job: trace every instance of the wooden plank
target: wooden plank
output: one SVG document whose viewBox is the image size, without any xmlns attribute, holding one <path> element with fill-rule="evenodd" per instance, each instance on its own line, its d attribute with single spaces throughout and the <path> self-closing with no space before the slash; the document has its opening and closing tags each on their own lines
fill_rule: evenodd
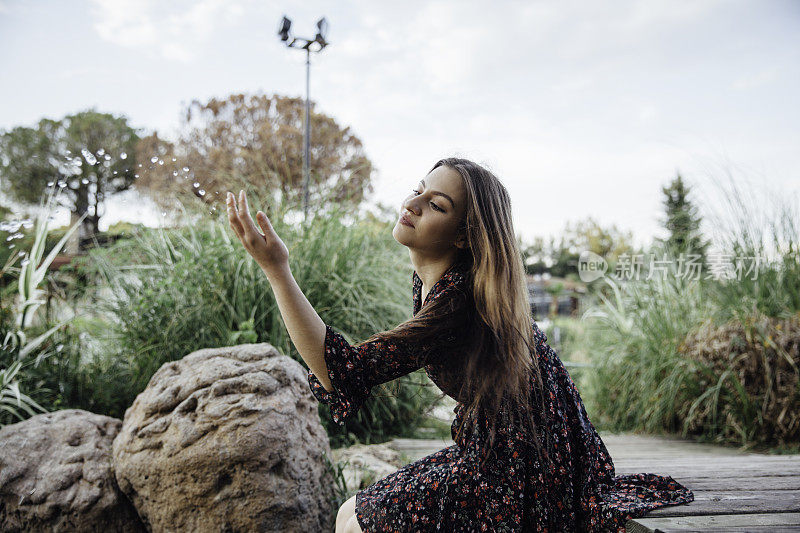
<svg viewBox="0 0 800 533">
<path fill-rule="evenodd" d="M 757 513 L 779 513 L 800 512 L 800 491 L 788 490 L 772 491 L 694 491 L 695 500 L 686 504 L 671 505 L 652 510 L 647 515 L 656 517 L 667 516 L 709 515 L 726 514 Z"/>
<path fill-rule="evenodd" d="M 710 527 L 720 530 L 731 530 L 730 528 L 743 528 L 770 527 L 774 528 L 783 527 L 800 527 L 800 513 L 754 513 L 752 514 L 734 514 L 708 515 L 662 518 L 654 518 L 646 517 L 629 520 L 626 526 L 626 531 L 630 533 L 651 533 L 671 531 L 708 531 Z"/>
<path fill-rule="evenodd" d="M 655 456 L 648 458 L 631 458 L 623 456 L 611 457 L 616 467 L 617 464 L 623 465 L 636 464 L 682 466 L 688 466 L 693 467 L 699 464 L 711 464 L 717 467 L 730 468 L 736 468 L 743 464 L 769 467 L 776 466 L 783 468 L 783 465 L 795 466 L 800 464 L 800 456 L 796 455 L 760 457 L 747 456 L 741 457 L 711 457 L 707 456 L 699 457 L 687 455 L 681 457 L 667 458 L 663 458 Z"/>
<path fill-rule="evenodd" d="M 729 526 L 725 527 L 704 527 L 701 533 L 795 533 L 800 530 L 800 526 L 750 526 L 734 527 Z M 669 529 L 657 528 L 658 533 L 681 533 L 694 532 L 699 531 L 696 529 L 677 529 L 667 528 Z"/>
<path fill-rule="evenodd" d="M 669 475 L 676 479 L 681 478 L 691 478 L 695 479 L 709 477 L 722 477 L 731 475 L 744 476 L 800 476 L 800 464 L 794 464 L 760 465 L 743 462 L 739 465 L 718 465 L 710 461 L 705 464 L 688 465 L 682 464 L 640 464 L 614 463 L 616 475 L 639 473 L 653 473 L 661 475 Z"/>
<path fill-rule="evenodd" d="M 688 477 L 678 481 L 682 483 L 686 482 L 693 492 L 708 491 L 743 490 L 796 490 L 800 489 L 800 476 L 727 476 L 716 478 L 713 477 L 697 478 Z"/>
</svg>

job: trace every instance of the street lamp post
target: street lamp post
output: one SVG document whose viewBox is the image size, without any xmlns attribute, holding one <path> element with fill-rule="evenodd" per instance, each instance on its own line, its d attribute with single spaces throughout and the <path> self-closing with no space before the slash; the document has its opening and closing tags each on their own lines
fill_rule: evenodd
<svg viewBox="0 0 800 533">
<path fill-rule="evenodd" d="M 328 27 L 327 20 L 323 17 L 317 23 L 318 30 L 314 39 L 308 39 L 294 36 L 290 36 L 291 20 L 284 15 L 279 26 L 278 34 L 283 42 L 286 42 L 287 47 L 293 48 L 297 48 L 306 50 L 306 89 L 305 112 L 304 157 L 303 162 L 304 184 L 304 219 L 308 220 L 309 173 L 310 175 L 309 163 L 310 119 L 309 90 L 310 66 L 310 55 L 312 43 L 316 43 L 320 46 L 314 51 L 319 52 L 329 44 L 325 38 Z"/>
</svg>

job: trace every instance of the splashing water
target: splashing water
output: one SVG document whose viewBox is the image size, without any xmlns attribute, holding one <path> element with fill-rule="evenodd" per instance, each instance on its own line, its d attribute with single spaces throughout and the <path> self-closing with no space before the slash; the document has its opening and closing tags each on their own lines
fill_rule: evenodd
<svg viewBox="0 0 800 533">
<path fill-rule="evenodd" d="M 88 150 L 84 148 L 81 151 L 81 152 L 86 161 L 91 165 L 95 165 L 97 162 L 97 160 L 93 154 Z"/>
</svg>

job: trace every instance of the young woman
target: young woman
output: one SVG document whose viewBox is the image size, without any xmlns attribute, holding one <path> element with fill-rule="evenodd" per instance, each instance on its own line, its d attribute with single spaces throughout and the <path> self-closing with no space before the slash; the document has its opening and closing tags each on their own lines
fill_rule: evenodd
<svg viewBox="0 0 800 533">
<path fill-rule="evenodd" d="M 297 285 L 289 269 L 287 249 L 262 211 L 255 216 L 262 231 L 253 224 L 243 190 L 238 201 L 228 192 L 228 213 L 231 227 L 269 278 L 291 339 L 309 367 L 308 384 L 316 398 L 330 407 L 334 421 L 341 424 L 357 411 L 376 386 L 423 367 L 436 386 L 458 402 L 451 431 L 455 444 L 407 465 L 362 490 L 342 505 L 337 516 L 336 532 L 443 531 L 625 531 L 625 522 L 660 507 L 694 501 L 694 493 L 668 476 L 637 474 L 615 476 L 612 459 L 590 420 L 571 377 L 531 315 L 522 261 L 513 230 L 509 193 L 493 173 L 467 159 L 451 158 L 439 160 L 404 200 L 392 236 L 409 250 L 412 266 L 413 318 L 386 332 L 381 332 L 353 346 L 320 319 Z"/>
</svg>

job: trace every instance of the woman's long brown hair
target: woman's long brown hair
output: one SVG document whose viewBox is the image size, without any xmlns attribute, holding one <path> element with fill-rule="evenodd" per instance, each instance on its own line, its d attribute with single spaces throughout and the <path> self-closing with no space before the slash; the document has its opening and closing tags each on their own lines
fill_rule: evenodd
<svg viewBox="0 0 800 533">
<path fill-rule="evenodd" d="M 447 158 L 437 161 L 432 170 L 444 164 L 461 174 L 466 192 L 467 210 L 459 228 L 465 233 L 468 245 L 457 258 L 467 273 L 466 290 L 459 290 L 447 298 L 434 298 L 421 308 L 415 316 L 390 332 L 379 333 L 369 339 L 393 338 L 457 355 L 452 362 L 462 386 L 456 399 L 466 405 L 457 434 L 467 431 L 477 423 L 489 432 L 489 451 L 493 446 L 498 427 L 508 431 L 525 431 L 528 443 L 533 445 L 542 463 L 549 462 L 548 446 L 543 444 L 539 428 L 544 424 L 544 436 L 548 439 L 543 385 L 539 365 L 523 262 L 513 228 L 510 197 L 505 187 L 493 173 L 470 160 L 459 158 Z"/>
</svg>

